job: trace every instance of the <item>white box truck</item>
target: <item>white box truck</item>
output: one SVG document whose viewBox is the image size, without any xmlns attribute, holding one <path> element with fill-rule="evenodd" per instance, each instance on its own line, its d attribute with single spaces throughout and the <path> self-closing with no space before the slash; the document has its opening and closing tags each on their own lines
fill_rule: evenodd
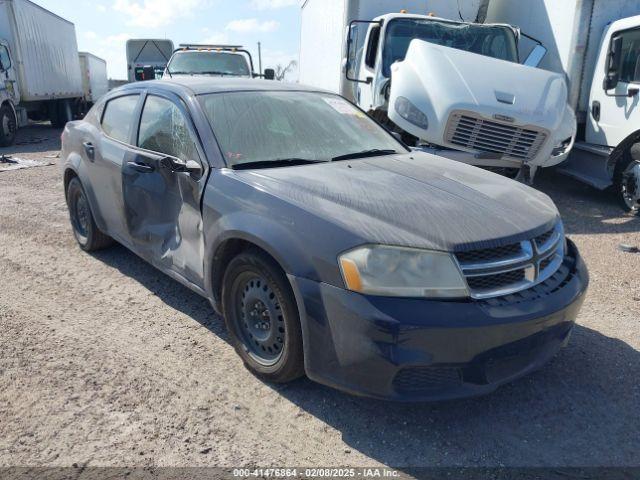
<svg viewBox="0 0 640 480">
<path fill-rule="evenodd" d="M 491 0 L 487 14 L 490 21 L 506 22 L 516 24 L 549 46 L 549 52 L 539 67 L 567 75 L 570 105 L 577 113 L 578 125 L 578 137 L 569 161 L 560 166 L 560 170 L 599 189 L 613 187 L 622 206 L 628 211 L 640 212 L 640 0 L 539 0 L 528 2 L 517 0 Z"/>
<path fill-rule="evenodd" d="M 171 40 L 165 39 L 129 39 L 126 44 L 126 48 L 128 75 L 129 82 L 132 82 L 162 78 L 165 69 L 174 51 L 174 44 Z"/>
<path fill-rule="evenodd" d="M 54 126 L 60 127 L 73 118 L 72 108 L 75 102 L 83 96 L 75 28 L 72 23 L 27 0 L 0 0 L 0 145 L 7 146 L 13 143 L 17 128 L 26 124 L 29 118 L 36 120 L 50 119 Z"/>
<path fill-rule="evenodd" d="M 390 129 L 400 134 L 408 145 L 478 166 L 519 171 L 519 179 L 530 181 L 537 168 L 555 165 L 566 159 L 574 140 L 576 126 L 574 113 L 567 103 L 567 87 L 563 75 L 534 68 L 546 50 L 540 44 L 532 51 L 522 65 L 517 46 L 523 35 L 520 30 L 506 23 L 482 24 L 490 0 L 306 0 L 302 5 L 300 61 L 300 82 L 341 93 Z"/>
<path fill-rule="evenodd" d="M 79 52 L 79 56 L 82 80 L 83 92 L 82 103 L 83 101 L 83 110 L 86 111 L 104 95 L 109 91 L 109 87 L 106 61 L 99 57 L 88 52 Z"/>
</svg>

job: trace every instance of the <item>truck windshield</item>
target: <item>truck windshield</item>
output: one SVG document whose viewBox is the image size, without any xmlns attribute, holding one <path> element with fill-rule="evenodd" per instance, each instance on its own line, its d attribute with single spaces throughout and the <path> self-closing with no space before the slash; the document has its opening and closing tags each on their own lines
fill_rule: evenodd
<svg viewBox="0 0 640 480">
<path fill-rule="evenodd" d="M 512 29 L 506 26 L 478 25 L 420 19 L 395 19 L 390 22 L 387 31 L 383 59 L 383 72 L 385 76 L 390 77 L 390 67 L 394 62 L 404 60 L 410 43 L 414 39 L 420 39 L 432 43 L 487 56 L 499 59 L 517 63 L 518 59 L 516 35 Z"/>
<path fill-rule="evenodd" d="M 205 75 L 251 76 L 251 72 L 246 59 L 242 54 L 211 51 L 187 51 L 175 53 L 168 67 L 169 73 L 174 74 Z"/>
<path fill-rule="evenodd" d="M 337 95 L 299 91 L 261 91 L 257 92 L 238 92 L 207 94 L 199 97 L 228 165 L 237 168 L 253 165 L 263 167 L 309 163 L 355 158 L 408 151 L 401 144 L 359 109 Z"/>
</svg>

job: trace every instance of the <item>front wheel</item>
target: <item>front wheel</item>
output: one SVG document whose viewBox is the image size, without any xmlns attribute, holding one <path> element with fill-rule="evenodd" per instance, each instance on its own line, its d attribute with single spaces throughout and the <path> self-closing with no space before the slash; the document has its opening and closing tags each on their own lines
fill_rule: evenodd
<svg viewBox="0 0 640 480">
<path fill-rule="evenodd" d="M 6 147 L 10 146 L 14 143 L 17 129 L 17 121 L 13 111 L 9 106 L 5 104 L 0 109 L 0 147 Z"/>
<path fill-rule="evenodd" d="M 619 202 L 626 212 L 627 211 L 636 214 L 640 213 L 640 144 L 636 144 L 624 152 L 617 165 L 615 171 L 614 186 Z"/>
<path fill-rule="evenodd" d="M 79 178 L 72 178 L 68 185 L 66 195 L 70 219 L 74 235 L 80 247 L 86 251 L 93 251 L 101 249 L 111 245 L 114 241 L 108 236 L 100 231 L 96 224 L 93 216 L 85 193 Z"/>
<path fill-rule="evenodd" d="M 230 263 L 224 276 L 222 298 L 225 321 L 233 345 L 249 370 L 268 381 L 283 383 L 296 379 L 304 374 L 302 338 L 299 316 L 292 290 L 283 272 L 271 258 L 257 250 L 248 250 L 235 257 Z"/>
</svg>

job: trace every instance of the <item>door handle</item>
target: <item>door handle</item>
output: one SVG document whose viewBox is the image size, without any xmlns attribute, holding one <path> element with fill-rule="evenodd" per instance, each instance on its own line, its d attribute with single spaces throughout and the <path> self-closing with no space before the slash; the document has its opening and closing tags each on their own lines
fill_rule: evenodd
<svg viewBox="0 0 640 480">
<path fill-rule="evenodd" d="M 132 161 L 127 162 L 128 167 L 138 172 L 143 173 L 149 173 L 154 171 L 154 167 L 150 165 L 144 163 Z"/>
<path fill-rule="evenodd" d="M 93 161 L 95 158 L 95 149 L 94 145 L 90 142 L 84 142 L 83 145 L 85 151 L 89 159 Z"/>
</svg>

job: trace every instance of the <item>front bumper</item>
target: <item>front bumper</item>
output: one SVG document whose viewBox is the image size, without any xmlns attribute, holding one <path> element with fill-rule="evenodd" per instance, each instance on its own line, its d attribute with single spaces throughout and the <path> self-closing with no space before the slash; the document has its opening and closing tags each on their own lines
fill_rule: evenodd
<svg viewBox="0 0 640 480">
<path fill-rule="evenodd" d="M 556 278 L 547 290 L 539 286 L 524 296 L 511 296 L 483 301 L 448 302 L 419 299 L 366 296 L 322 283 L 290 276 L 296 296 L 302 323 L 306 370 L 308 377 L 316 381 L 350 393 L 378 398 L 405 401 L 439 400 L 487 394 L 499 386 L 542 366 L 567 342 L 588 287 L 588 272 L 575 246 L 569 241 L 569 249 L 564 263 L 566 278 Z"/>
</svg>

